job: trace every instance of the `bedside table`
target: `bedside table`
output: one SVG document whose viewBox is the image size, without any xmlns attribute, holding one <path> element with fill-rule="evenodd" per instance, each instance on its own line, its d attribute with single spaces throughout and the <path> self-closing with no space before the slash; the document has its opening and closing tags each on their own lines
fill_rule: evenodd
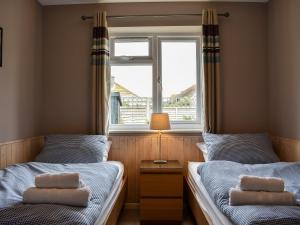
<svg viewBox="0 0 300 225">
<path fill-rule="evenodd" d="M 182 220 L 183 202 L 183 180 L 182 167 L 179 162 L 175 160 L 171 160 L 166 163 L 168 164 L 154 164 L 152 160 L 142 160 L 140 167 L 140 215 L 141 221 L 175 221 L 179 222 Z"/>
</svg>

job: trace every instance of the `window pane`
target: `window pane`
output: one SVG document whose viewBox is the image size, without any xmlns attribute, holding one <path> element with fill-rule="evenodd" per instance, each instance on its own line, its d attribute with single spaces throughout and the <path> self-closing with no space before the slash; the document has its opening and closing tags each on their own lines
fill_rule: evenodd
<svg viewBox="0 0 300 225">
<path fill-rule="evenodd" d="M 161 45 L 162 59 L 162 111 L 169 113 L 170 119 L 172 121 L 192 121 L 196 120 L 197 86 L 196 87 L 197 81 L 197 61 L 196 48 L 197 46 L 196 41 L 162 41 Z"/>
<path fill-rule="evenodd" d="M 149 41 L 145 39 L 137 40 L 122 40 L 118 39 L 120 40 L 115 40 L 115 45 L 114 43 L 115 50 L 114 54 L 116 55 L 114 56 L 149 56 Z"/>
<path fill-rule="evenodd" d="M 112 87 L 111 106 L 111 124 L 148 124 L 152 110 L 152 66 L 111 66 Z"/>
</svg>

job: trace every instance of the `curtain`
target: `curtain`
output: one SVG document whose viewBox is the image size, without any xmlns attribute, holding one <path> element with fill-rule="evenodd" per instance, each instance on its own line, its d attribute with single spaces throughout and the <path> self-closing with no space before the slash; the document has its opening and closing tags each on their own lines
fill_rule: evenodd
<svg viewBox="0 0 300 225">
<path fill-rule="evenodd" d="M 99 12 L 94 18 L 93 36 L 92 47 L 92 133 L 95 134 L 108 135 L 109 121 L 109 115 L 110 83 L 109 60 L 109 43 L 107 23 L 106 16 L 106 12 Z"/>
<path fill-rule="evenodd" d="M 204 106 L 203 115 L 204 131 L 212 133 L 220 133 L 221 131 L 221 86 L 220 63 L 220 50 L 219 37 L 218 16 L 216 10 L 211 9 L 207 10 L 206 9 L 202 11 L 202 70 L 201 72 L 203 84 L 203 108 Z"/>
</svg>

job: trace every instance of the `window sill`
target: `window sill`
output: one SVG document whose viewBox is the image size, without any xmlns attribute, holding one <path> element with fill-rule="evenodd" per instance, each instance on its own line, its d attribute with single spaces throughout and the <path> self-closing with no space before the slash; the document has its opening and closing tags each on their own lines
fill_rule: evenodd
<svg viewBox="0 0 300 225">
<path fill-rule="evenodd" d="M 122 130 L 112 129 L 114 130 L 110 130 L 109 133 L 110 135 L 127 134 L 153 134 L 158 133 L 158 131 L 146 129 L 132 129 Z M 195 135 L 196 134 L 201 135 L 202 131 L 202 129 L 174 129 L 170 130 L 162 131 L 163 134 L 191 134 Z"/>
</svg>

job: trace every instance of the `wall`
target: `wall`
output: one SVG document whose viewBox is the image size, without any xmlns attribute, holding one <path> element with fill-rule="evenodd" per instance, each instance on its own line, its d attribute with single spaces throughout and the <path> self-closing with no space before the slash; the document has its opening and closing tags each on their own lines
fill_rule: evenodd
<svg viewBox="0 0 300 225">
<path fill-rule="evenodd" d="M 18 139 L 25 137 L 35 136 L 39 134 L 40 103 L 41 83 L 41 67 L 42 63 L 41 59 L 42 29 L 42 7 L 34 0 L 19 1 L 17 0 L 0 0 L 0 26 L 4 29 L 3 52 L 3 67 L 0 67 L 0 142 Z"/>
<path fill-rule="evenodd" d="M 270 130 L 273 135 L 296 139 L 300 140 L 300 90 L 299 86 L 300 82 L 300 65 L 299 61 L 300 57 L 300 46 L 299 42 L 300 32 L 299 26 L 300 18 L 299 9 L 300 11 L 300 1 L 296 0 L 287 0 L 283 1 L 277 0 L 272 0 L 269 4 L 268 18 L 269 36 L 268 34 L 269 52 L 269 91 L 270 105 L 269 103 Z"/>
<path fill-rule="evenodd" d="M 224 111 L 223 115 L 225 132 L 249 132 L 268 130 L 267 108 L 268 98 L 267 81 L 267 4 L 253 3 L 188 3 L 142 3 L 120 4 L 79 5 L 65 6 L 48 6 L 43 8 L 43 74 L 44 78 L 42 124 L 43 133 L 62 133 L 66 132 L 79 133 L 87 133 L 90 128 L 90 114 L 89 110 L 91 89 L 90 82 L 90 54 L 92 21 L 81 21 L 80 15 L 92 15 L 98 10 L 106 10 L 109 15 L 142 14 L 187 13 L 199 13 L 203 8 L 212 7 L 217 8 L 220 12 L 229 11 L 231 14 L 230 18 L 220 18 L 222 53 L 222 74 L 224 81 L 223 89 L 224 95 Z M 123 20 L 115 19 L 109 21 L 109 26 L 176 25 L 201 25 L 201 17 L 174 18 L 154 19 L 144 18 Z"/>
</svg>

